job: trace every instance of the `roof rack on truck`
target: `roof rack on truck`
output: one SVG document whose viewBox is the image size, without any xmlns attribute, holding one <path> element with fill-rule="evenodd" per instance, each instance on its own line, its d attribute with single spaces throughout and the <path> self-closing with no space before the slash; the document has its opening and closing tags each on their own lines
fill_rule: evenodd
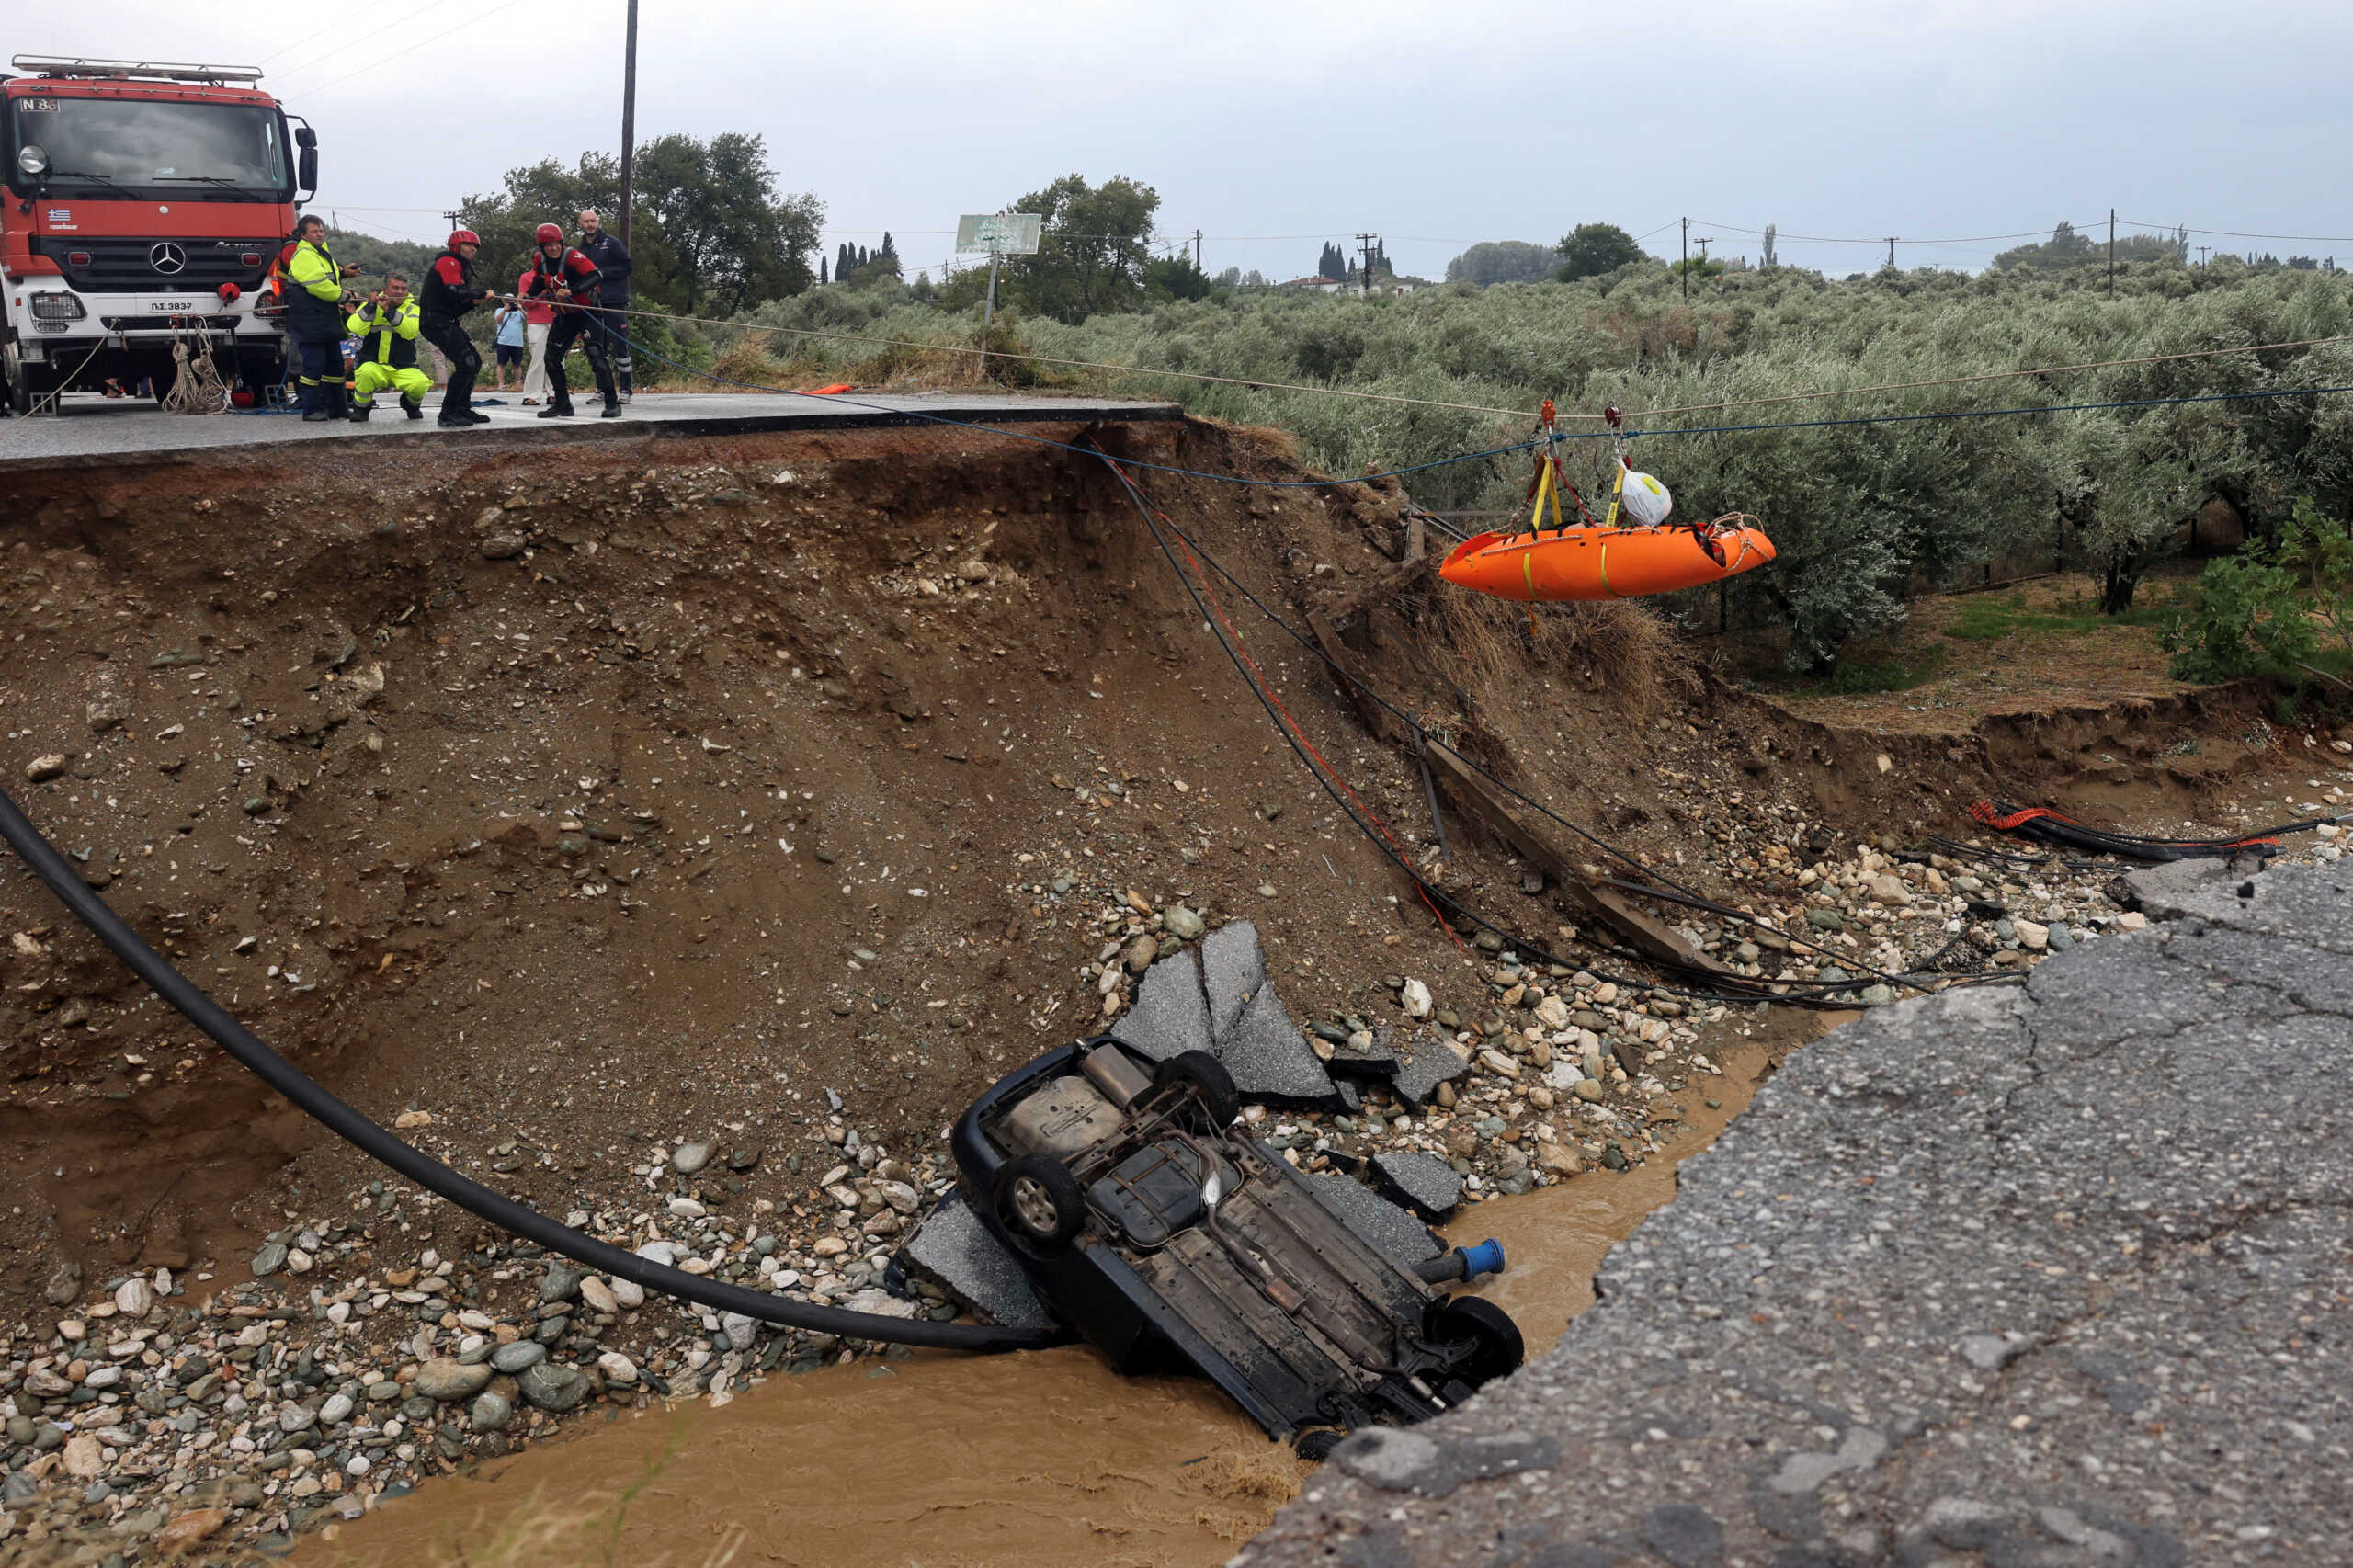
<svg viewBox="0 0 2353 1568">
<path fill-rule="evenodd" d="M 259 68 L 196 63 L 82 59 L 20 54 L 11 59 L 12 69 L 51 77 L 147 79 L 208 83 L 258 82 L 263 74 Z"/>
</svg>

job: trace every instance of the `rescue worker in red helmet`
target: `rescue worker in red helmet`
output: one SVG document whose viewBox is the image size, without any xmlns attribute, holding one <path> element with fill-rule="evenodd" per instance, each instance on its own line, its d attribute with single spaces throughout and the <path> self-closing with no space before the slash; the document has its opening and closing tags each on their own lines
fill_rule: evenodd
<svg viewBox="0 0 2353 1568">
<path fill-rule="evenodd" d="M 546 222 L 536 228 L 537 250 L 525 290 L 530 297 L 552 300 L 556 312 L 544 347 L 544 363 L 551 391 L 551 406 L 539 412 L 540 419 L 574 416 L 563 365 L 565 355 L 576 341 L 587 358 L 605 403 L 600 417 L 620 417 L 621 409 L 602 330 L 594 330 L 601 274 L 596 264 L 579 250 L 566 245 L 559 224 Z"/>
<path fill-rule="evenodd" d="M 473 284 L 473 267 L 481 247 L 478 234 L 461 228 L 449 234 L 448 245 L 428 267 L 418 297 L 422 319 L 421 334 L 449 359 L 451 369 L 437 424 L 448 429 L 491 422 L 488 415 L 473 413 L 471 407 L 472 392 L 481 367 L 481 356 L 464 330 L 462 317 L 475 306 L 494 294 Z"/>
</svg>

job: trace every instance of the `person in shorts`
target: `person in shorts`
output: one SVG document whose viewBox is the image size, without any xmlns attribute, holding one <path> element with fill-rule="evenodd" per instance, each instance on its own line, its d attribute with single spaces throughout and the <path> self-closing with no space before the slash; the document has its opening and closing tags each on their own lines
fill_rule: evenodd
<svg viewBox="0 0 2353 1568">
<path fill-rule="evenodd" d="M 524 312 L 519 305 L 503 304 L 494 314 L 495 330 L 494 340 L 496 387 L 501 392 L 515 391 L 520 383 L 529 357 Z"/>
</svg>

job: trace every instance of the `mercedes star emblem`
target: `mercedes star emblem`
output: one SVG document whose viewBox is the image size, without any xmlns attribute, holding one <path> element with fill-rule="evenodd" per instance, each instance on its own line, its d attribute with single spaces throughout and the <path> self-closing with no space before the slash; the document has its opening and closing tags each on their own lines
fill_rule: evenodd
<svg viewBox="0 0 2353 1568">
<path fill-rule="evenodd" d="M 162 243 L 153 246 L 150 253 L 151 266 L 160 274 L 171 275 L 180 273 L 187 266 L 187 256 L 183 249 L 175 244 Z"/>
</svg>

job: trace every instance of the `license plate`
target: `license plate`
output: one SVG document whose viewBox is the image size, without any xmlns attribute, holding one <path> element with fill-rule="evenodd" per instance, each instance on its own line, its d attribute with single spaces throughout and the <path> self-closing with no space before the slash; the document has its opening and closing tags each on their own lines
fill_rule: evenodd
<svg viewBox="0 0 2353 1568">
<path fill-rule="evenodd" d="M 195 302 L 191 301 L 152 301 L 148 310 L 153 313 L 186 313 L 193 312 L 196 308 Z"/>
</svg>

